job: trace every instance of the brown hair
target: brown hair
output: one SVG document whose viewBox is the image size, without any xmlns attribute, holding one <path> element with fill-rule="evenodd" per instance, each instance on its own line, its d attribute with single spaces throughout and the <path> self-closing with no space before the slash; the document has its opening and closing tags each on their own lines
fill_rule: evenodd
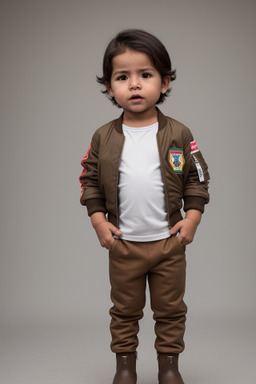
<svg viewBox="0 0 256 384">
<path fill-rule="evenodd" d="M 103 76 L 101 77 L 97 76 L 97 81 L 101 84 L 105 85 L 106 82 L 110 83 L 112 72 L 112 60 L 115 56 L 124 52 L 127 48 L 148 54 L 151 58 L 162 79 L 166 76 L 170 76 L 172 82 L 176 79 L 176 70 L 173 70 L 169 55 L 165 47 L 160 40 L 153 35 L 143 30 L 135 29 L 129 29 L 120 32 L 111 40 L 106 49 L 103 60 Z M 170 87 L 165 94 L 161 94 L 157 104 L 162 103 L 169 94 L 171 90 Z M 118 106 L 114 97 L 109 99 Z M 103 93 L 107 94 L 108 90 L 104 90 Z"/>
</svg>

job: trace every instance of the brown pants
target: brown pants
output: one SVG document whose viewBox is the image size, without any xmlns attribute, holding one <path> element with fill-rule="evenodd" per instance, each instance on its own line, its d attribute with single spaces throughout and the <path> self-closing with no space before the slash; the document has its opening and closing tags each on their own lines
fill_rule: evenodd
<svg viewBox="0 0 256 384">
<path fill-rule="evenodd" d="M 115 353 L 134 352 L 138 345 L 138 336 L 139 326 L 138 322 L 143 316 L 143 309 L 145 305 L 145 299 L 146 279 L 148 282 L 150 291 L 151 307 L 154 314 L 156 339 L 155 347 L 158 352 L 165 353 L 180 353 L 185 349 L 183 340 L 187 308 L 183 300 L 185 288 L 185 272 L 186 268 L 185 251 L 176 237 L 174 236 L 163 240 L 148 242 L 134 242 L 116 239 L 109 254 L 110 264 L 111 299 L 114 305 L 110 310 L 111 320 L 110 328 L 112 336 L 111 350 Z"/>
</svg>

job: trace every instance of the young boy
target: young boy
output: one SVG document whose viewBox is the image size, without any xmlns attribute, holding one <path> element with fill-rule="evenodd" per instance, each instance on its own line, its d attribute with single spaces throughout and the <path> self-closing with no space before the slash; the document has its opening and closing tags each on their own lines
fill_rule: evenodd
<svg viewBox="0 0 256 384">
<path fill-rule="evenodd" d="M 160 384 L 183 384 L 178 368 L 178 356 L 184 349 L 184 336 L 186 313 L 187 309 L 183 299 L 185 287 L 185 246 L 192 242 L 205 205 L 209 201 L 208 188 L 209 176 L 206 164 L 188 128 L 172 118 L 164 116 L 156 106 L 163 101 L 170 91 L 169 86 L 176 76 L 166 49 L 156 37 L 142 30 L 127 30 L 119 33 L 109 44 L 105 52 L 103 63 L 103 76 L 98 78 L 98 82 L 105 86 L 105 91 L 116 105 L 124 110 L 121 116 L 98 129 L 93 136 L 88 152 L 82 161 L 83 171 L 80 177 L 82 187 L 81 204 L 86 206 L 101 246 L 109 250 L 110 275 L 112 308 L 110 309 L 112 342 L 111 349 L 116 354 L 117 368 L 113 384 L 135 384 L 137 379 L 136 370 L 136 351 L 138 344 L 137 334 L 139 329 L 138 322 L 142 317 L 145 303 L 145 289 L 147 280 L 150 291 L 151 307 L 154 315 L 156 339 L 155 346 L 158 355 L 159 371 L 158 376 Z M 182 206 L 186 214 L 183 218 L 180 211 Z"/>
</svg>

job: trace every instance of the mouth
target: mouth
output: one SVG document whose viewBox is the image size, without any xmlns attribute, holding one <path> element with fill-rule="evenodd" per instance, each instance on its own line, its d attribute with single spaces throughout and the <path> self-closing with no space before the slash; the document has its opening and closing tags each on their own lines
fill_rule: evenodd
<svg viewBox="0 0 256 384">
<path fill-rule="evenodd" d="M 143 97 L 138 94 L 135 94 L 131 96 L 129 100 L 135 101 L 139 101 L 143 100 Z"/>
</svg>

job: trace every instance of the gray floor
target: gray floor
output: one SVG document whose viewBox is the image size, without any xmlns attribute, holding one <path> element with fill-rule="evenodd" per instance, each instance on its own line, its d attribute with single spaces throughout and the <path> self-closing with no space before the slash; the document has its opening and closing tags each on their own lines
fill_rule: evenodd
<svg viewBox="0 0 256 384">
<path fill-rule="evenodd" d="M 86 320 L 76 323 L 47 324 L 29 326 L 28 324 L 21 327 L 7 325 L 1 328 L 0 384 L 111 384 L 115 366 L 114 356 L 109 350 L 108 317 L 100 319 Z M 256 346 L 255 319 L 248 320 L 227 319 L 223 321 L 206 319 L 200 323 L 194 319 L 188 319 L 186 337 L 186 351 L 181 355 L 180 366 L 185 384 L 254 384 L 256 380 Z M 154 348 L 153 321 L 148 317 L 141 322 L 138 368 L 138 384 L 157 384 L 157 363 Z"/>
</svg>

